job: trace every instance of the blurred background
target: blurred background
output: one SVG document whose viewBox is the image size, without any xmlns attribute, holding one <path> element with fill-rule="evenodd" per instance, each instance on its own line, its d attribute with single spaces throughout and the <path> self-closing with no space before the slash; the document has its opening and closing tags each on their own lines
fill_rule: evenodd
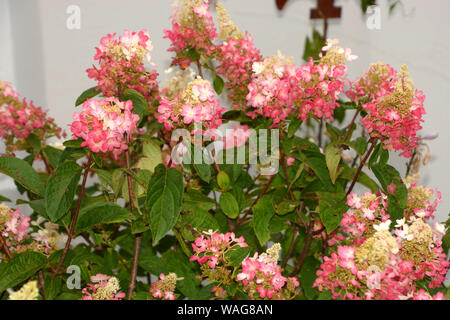
<svg viewBox="0 0 450 320">
<path fill-rule="evenodd" d="M 166 76 L 164 72 L 169 66 L 171 54 L 166 52 L 170 42 L 163 38 L 163 29 L 170 28 L 171 0 L 0 0 L 0 80 L 11 82 L 22 96 L 32 100 L 39 106 L 49 110 L 49 114 L 66 131 L 75 111 L 74 102 L 81 92 L 95 84 L 84 71 L 93 64 L 93 57 L 100 38 L 109 33 L 122 33 L 124 29 L 137 31 L 144 28 L 149 30 L 154 47 L 153 60 L 160 74 L 160 80 L 164 84 Z M 334 5 L 341 8 L 341 18 L 329 20 L 328 38 L 339 38 L 342 46 L 351 48 L 360 58 L 350 64 L 349 73 L 351 79 L 357 78 L 372 62 L 383 61 L 397 69 L 403 64 L 407 64 L 417 87 L 424 91 L 426 114 L 422 134 L 438 133 L 440 137 L 428 143 L 432 154 L 429 164 L 423 168 L 420 183 L 432 188 L 437 188 L 442 192 L 443 200 L 438 209 L 437 220 L 446 221 L 450 208 L 450 117 L 449 113 L 450 89 L 450 0 L 404 0 L 389 13 L 392 1 L 378 0 L 379 18 L 376 28 L 368 26 L 369 14 L 362 13 L 360 0 L 335 0 Z M 222 2 L 241 31 L 247 30 L 253 37 L 256 45 L 264 55 L 276 54 L 278 49 L 285 55 L 294 57 L 296 63 L 301 65 L 306 36 L 311 37 L 314 26 L 322 33 L 323 20 L 310 20 L 310 10 L 317 6 L 317 0 L 288 0 L 283 10 L 279 11 L 274 0 L 223 0 Z M 0 194 L 14 198 L 14 185 L 8 178 L 0 177 Z M 406 159 L 393 157 L 392 163 L 404 174 Z M 71 28 L 71 19 L 79 8 L 80 28 Z"/>
</svg>

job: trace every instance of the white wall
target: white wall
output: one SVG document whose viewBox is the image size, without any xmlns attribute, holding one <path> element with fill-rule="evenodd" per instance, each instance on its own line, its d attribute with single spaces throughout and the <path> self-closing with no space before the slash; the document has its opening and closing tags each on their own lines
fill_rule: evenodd
<svg viewBox="0 0 450 320">
<path fill-rule="evenodd" d="M 2 77 L 13 81 L 20 92 L 50 109 L 51 116 L 66 130 L 75 109 L 74 102 L 81 91 L 94 85 L 84 71 L 93 64 L 94 48 L 104 34 L 116 32 L 122 33 L 123 29 L 137 30 L 143 28 L 149 29 L 155 49 L 153 55 L 155 61 L 162 76 L 170 61 L 170 55 L 166 51 L 170 42 L 162 37 L 162 31 L 170 26 L 169 17 L 171 13 L 171 0 L 0 0 L 0 39 L 2 43 L 0 54 L 0 70 Z M 384 61 L 397 68 L 404 63 L 408 64 L 417 86 L 426 93 L 426 113 L 423 133 L 439 131 L 439 139 L 430 142 L 433 155 L 430 164 L 424 169 L 422 181 L 431 187 L 438 187 L 443 192 L 443 201 L 438 210 L 439 221 L 445 220 L 450 210 L 450 167 L 448 163 L 450 139 L 448 110 L 450 98 L 450 1 L 441 0 L 428 1 L 420 0 L 403 0 L 404 7 L 399 7 L 389 18 L 387 1 L 380 0 L 382 12 L 381 30 L 368 30 L 357 0 L 336 0 L 337 5 L 343 6 L 342 19 L 330 22 L 329 37 L 340 38 L 343 45 L 351 47 L 361 58 L 350 66 L 351 77 L 359 75 L 371 62 Z M 315 6 L 315 1 L 290 0 L 283 13 L 277 12 L 274 0 L 227 0 L 223 1 L 235 21 L 242 29 L 250 32 L 264 55 L 274 54 L 278 48 L 285 54 L 293 56 L 300 64 L 305 36 L 311 33 L 311 26 L 316 25 L 321 30 L 322 23 L 309 21 L 309 10 Z M 66 8 L 70 5 L 78 5 L 81 9 L 81 30 L 68 30 L 66 26 Z M 396 159 L 397 166 L 403 165 L 404 159 Z M 8 32 L 13 36 L 13 41 L 8 41 Z M 14 63 L 10 52 L 14 52 Z M 5 53 L 3 43 L 7 43 Z"/>
</svg>

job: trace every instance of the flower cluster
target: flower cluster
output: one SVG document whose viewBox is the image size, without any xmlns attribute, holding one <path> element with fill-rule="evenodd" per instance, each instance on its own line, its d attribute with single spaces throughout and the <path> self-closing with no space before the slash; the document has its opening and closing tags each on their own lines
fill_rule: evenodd
<svg viewBox="0 0 450 320">
<path fill-rule="evenodd" d="M 229 285 L 232 281 L 232 269 L 229 268 L 229 262 L 227 254 L 233 250 L 240 247 L 249 247 L 242 236 L 237 238 L 233 232 L 229 232 L 225 234 L 214 232 L 211 230 L 196 238 L 192 246 L 194 254 L 190 259 L 190 261 L 196 261 L 201 265 L 202 275 L 203 277 L 212 282 L 224 285 Z M 213 291 L 217 293 L 223 291 L 223 289 L 220 285 L 213 288 Z"/>
<path fill-rule="evenodd" d="M 248 247 L 243 237 L 236 238 L 234 233 L 231 232 L 224 234 L 211 231 L 209 231 L 196 238 L 192 246 L 195 254 L 190 259 L 190 261 L 197 261 L 200 265 L 207 264 L 209 268 L 214 269 L 218 265 L 224 262 L 223 260 L 225 252 L 230 251 L 234 246 L 244 247 Z"/>
<path fill-rule="evenodd" d="M 229 92 L 228 98 L 233 102 L 233 107 L 245 108 L 247 103 L 246 98 L 249 91 L 248 86 L 252 78 L 253 69 L 252 68 L 253 64 L 262 60 L 260 52 L 254 45 L 253 40 L 249 34 L 245 34 L 245 36 L 234 38 L 227 38 L 218 48 L 217 59 L 219 63 L 217 67 L 217 73 L 222 76 L 227 80 L 225 85 Z"/>
<path fill-rule="evenodd" d="M 149 102 L 153 98 L 157 98 L 158 86 L 157 78 L 158 74 L 155 70 L 148 72 L 145 67 L 145 63 L 151 63 L 151 52 L 153 48 L 148 30 L 142 30 L 137 33 L 125 30 L 123 35 L 116 39 L 116 34 L 109 34 L 101 39 L 100 45 L 96 50 L 95 60 L 98 60 L 99 68 L 94 66 L 87 70 L 89 78 L 97 80 L 97 86 L 102 92 L 107 97 L 120 95 L 122 90 L 127 88 L 136 90 L 145 96 Z"/>
<path fill-rule="evenodd" d="M 247 103 L 246 98 L 248 91 L 247 87 L 251 80 L 252 76 L 252 69 L 253 63 L 262 61 L 262 57 L 259 50 L 254 46 L 253 39 L 248 33 L 244 35 L 236 26 L 231 19 L 228 13 L 221 3 L 217 3 L 217 10 L 220 34 L 219 37 L 225 40 L 217 48 L 217 54 L 216 58 L 218 62 L 217 73 L 225 78 L 227 81 L 225 85 L 229 92 L 228 98 L 232 101 L 234 107 L 245 108 Z"/>
<path fill-rule="evenodd" d="M 23 215 L 19 209 L 12 209 L 0 202 L 0 232 L 5 240 L 10 252 L 15 253 L 21 253 L 29 250 L 49 254 L 51 250 L 57 250 L 61 247 L 61 243 L 65 241 L 66 236 L 59 233 L 58 231 L 59 225 L 48 222 L 44 222 L 44 227 L 39 226 L 44 220 L 41 216 L 35 221 L 30 222 L 30 218 Z M 32 230 L 30 225 L 35 226 L 38 228 L 37 232 L 30 233 Z"/>
<path fill-rule="evenodd" d="M 176 55 L 172 62 L 172 65 L 179 65 L 182 70 L 186 68 L 192 63 L 192 50 L 203 57 L 210 56 L 215 50 L 215 46 L 212 41 L 217 37 L 217 34 L 211 14 L 208 10 L 209 4 L 209 0 L 175 0 L 173 5 L 174 9 L 172 17 L 172 29 L 168 29 L 164 30 L 165 38 L 170 39 L 172 46 L 167 50 L 170 52 L 175 52 Z"/>
<path fill-rule="evenodd" d="M 443 251 L 441 238 L 445 231 L 444 225 L 435 224 L 434 230 L 422 219 L 425 215 L 419 210 L 415 211 L 415 215 L 409 215 L 405 210 L 405 217 L 396 221 L 393 231 L 390 231 L 391 220 L 389 218 L 385 195 L 376 195 L 368 192 L 360 198 L 355 194 L 349 194 L 347 203 L 350 207 L 349 211 L 344 214 L 339 231 L 343 233 L 335 243 L 337 247 L 336 252 L 331 253 L 331 257 L 325 257 L 321 266 L 317 273 L 317 278 L 314 284 L 320 291 L 330 290 L 333 298 L 350 299 L 390 299 L 388 300 L 425 298 L 442 299 L 442 294 L 431 295 L 421 289 L 420 282 L 426 281 L 428 288 L 436 288 L 443 284 L 450 262 L 446 261 L 446 256 Z"/>
<path fill-rule="evenodd" d="M 259 255 L 257 253 L 252 257 L 245 258 L 242 262 L 242 271 L 237 276 L 237 280 L 243 282 L 245 293 L 246 291 L 251 299 L 274 299 L 278 300 L 294 298 L 296 294 L 295 288 L 299 286 L 299 282 L 295 277 L 287 278 L 282 276 L 280 267 L 277 264 L 281 248 L 280 244 L 276 243 L 264 253 Z"/>
<path fill-rule="evenodd" d="M 10 208 L 2 203 L 0 203 L 0 231 L 3 237 L 7 243 L 5 244 L 9 247 L 17 246 L 19 244 L 25 239 L 29 237 L 28 233 L 30 224 L 30 218 L 23 215 L 19 209 L 14 210 Z"/>
<path fill-rule="evenodd" d="M 38 300 L 39 294 L 39 292 L 36 280 L 33 280 L 26 283 L 17 291 L 13 291 L 10 289 L 8 289 L 9 296 L 8 300 Z"/>
<path fill-rule="evenodd" d="M 75 138 L 81 138 L 85 141 L 80 146 L 87 146 L 94 152 L 111 152 L 113 156 L 116 160 L 128 147 L 126 139 L 126 134 L 130 137 L 132 133 L 136 128 L 136 124 L 139 120 L 139 116 L 132 113 L 133 106 L 131 101 L 126 101 L 122 102 L 115 98 L 106 98 L 102 100 L 88 99 L 83 105 L 83 109 L 81 113 L 74 113 L 71 128 L 71 132 Z"/>
<path fill-rule="evenodd" d="M 121 300 L 125 297 L 125 293 L 120 291 L 119 281 L 117 278 L 108 276 L 103 274 L 98 274 L 90 278 L 92 283 L 87 284 L 87 287 L 82 289 L 83 296 L 81 300 Z"/>
<path fill-rule="evenodd" d="M 441 202 L 441 194 L 438 190 L 434 190 L 425 186 L 418 185 L 417 181 L 410 183 L 405 183 L 408 188 L 408 197 L 405 210 L 405 216 L 407 217 L 415 215 L 426 220 L 434 218 L 433 214 L 436 210 L 437 205 Z"/>
<path fill-rule="evenodd" d="M 402 150 L 401 155 L 409 158 L 413 149 L 417 147 L 418 143 L 417 131 L 421 129 L 422 116 L 426 113 L 423 106 L 425 98 L 422 91 L 415 89 L 412 81 L 405 65 L 403 65 L 398 73 L 391 67 L 382 63 L 372 64 L 369 70 L 364 76 L 353 83 L 353 89 L 347 95 L 357 101 L 361 101 L 364 109 L 368 114 L 362 120 L 363 125 L 372 138 L 380 139 L 383 143 L 383 148 L 389 150 Z"/>
<path fill-rule="evenodd" d="M 205 129 L 217 129 L 222 123 L 222 112 L 226 109 L 219 106 L 219 100 L 215 99 L 215 94 L 209 82 L 199 77 L 188 84 L 185 89 L 178 93 L 172 100 L 167 97 L 163 97 L 159 106 L 157 120 L 165 125 L 165 129 L 170 130 L 186 125 L 188 126 L 195 123 L 201 123 Z"/>
<path fill-rule="evenodd" d="M 155 299 L 168 300 L 175 300 L 175 293 L 174 293 L 176 286 L 176 282 L 178 279 L 176 273 L 169 273 L 168 275 L 160 274 L 160 280 L 151 284 L 150 291 L 151 296 Z"/>
<path fill-rule="evenodd" d="M 9 84 L 0 81 L 0 138 L 5 138 L 6 150 L 10 152 L 27 149 L 29 145 L 26 140 L 32 133 L 36 135 L 39 141 L 44 141 L 53 136 L 60 137 L 61 129 L 54 123 L 54 119 L 48 117 L 46 113 L 40 107 L 36 107 L 32 101 L 27 102 L 26 99 L 20 100 L 19 96 Z"/>
<path fill-rule="evenodd" d="M 65 243 L 67 236 L 58 232 L 59 225 L 54 223 L 48 222 L 44 222 L 44 220 L 41 216 L 35 221 L 31 221 L 31 225 L 35 226 L 37 228 L 36 232 L 30 234 L 33 239 L 39 243 L 45 248 L 44 250 L 47 254 L 51 250 L 58 250 L 63 247 L 62 243 Z M 43 228 L 41 225 L 43 222 Z"/>
<path fill-rule="evenodd" d="M 253 63 L 253 74 L 251 82 L 248 86 L 249 92 L 247 96 L 248 105 L 256 109 L 248 114 L 254 118 L 257 114 L 267 117 L 273 118 L 275 123 L 285 120 L 288 115 L 297 112 L 297 117 L 305 121 L 310 115 L 333 120 L 334 109 L 339 106 L 337 102 L 338 96 L 343 90 L 345 80 L 344 76 L 347 69 L 345 62 L 355 60 L 356 56 L 352 55 L 350 49 L 344 49 L 335 45 L 337 41 L 329 41 L 327 46 L 322 49 L 327 53 L 321 56 L 320 62 L 316 65 L 312 59 L 305 65 L 298 67 L 293 64 L 293 59 L 284 57 L 280 53 L 276 56 L 266 58 L 261 62 Z"/>
</svg>

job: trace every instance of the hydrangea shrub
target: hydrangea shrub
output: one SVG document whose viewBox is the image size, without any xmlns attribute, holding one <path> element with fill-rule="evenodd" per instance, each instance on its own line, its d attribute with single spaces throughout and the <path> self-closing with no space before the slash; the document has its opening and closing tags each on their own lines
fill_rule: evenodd
<svg viewBox="0 0 450 320">
<path fill-rule="evenodd" d="M 443 286 L 448 269 L 449 223 L 432 222 L 442 195 L 436 190 L 419 184 L 420 170 L 430 157 L 425 137 L 419 133 L 423 120 L 425 95 L 415 87 L 406 65 L 397 70 L 385 63 L 373 63 L 361 77 L 351 80 L 346 73 L 356 55 L 329 38 L 317 59 L 310 58 L 302 65 L 279 52 L 265 58 L 257 48 L 250 33 L 239 30 L 222 4 L 217 3 L 217 17 L 210 13 L 208 0 L 180 0 L 175 3 L 171 26 L 164 33 L 171 43 L 169 50 L 173 55 L 169 81 L 162 85 L 151 59 L 152 44 L 149 30 L 107 35 L 101 39 L 87 74 L 96 83 L 75 101 L 79 108 L 68 127 L 70 139 L 43 110 L 21 98 L 11 85 L 0 81 L 0 136 L 7 149 L 0 159 L 0 172 L 14 179 L 21 198 L 14 203 L 0 195 L 0 290 L 2 299 L 162 300 L 191 299 L 445 299 L 447 289 Z M 389 164 L 390 153 L 397 152 L 408 161 L 406 168 L 396 168 Z M 23 214 L 18 205 L 28 206 L 29 216 Z M 275 168 L 261 158 L 270 158 Z"/>
</svg>

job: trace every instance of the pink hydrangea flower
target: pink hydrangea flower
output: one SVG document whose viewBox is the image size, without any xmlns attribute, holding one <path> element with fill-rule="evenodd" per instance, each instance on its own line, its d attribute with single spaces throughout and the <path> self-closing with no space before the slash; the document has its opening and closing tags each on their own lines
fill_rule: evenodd
<svg viewBox="0 0 450 320">
<path fill-rule="evenodd" d="M 15 92 L 11 85 L 5 82 L 0 82 L 0 138 L 4 139 L 7 151 L 12 152 L 19 150 L 24 150 L 29 146 L 26 140 L 30 134 L 34 134 L 42 141 L 55 136 L 60 138 L 61 129 L 55 124 L 53 118 L 48 117 L 47 113 L 40 108 L 35 106 L 32 101 L 27 102 L 26 99 L 20 100 L 19 94 Z"/>
<path fill-rule="evenodd" d="M 122 36 L 116 39 L 116 34 L 109 34 L 101 39 L 94 58 L 99 64 L 98 68 L 94 66 L 87 70 L 89 78 L 97 80 L 97 86 L 105 96 L 117 96 L 127 88 L 136 90 L 146 97 L 149 102 L 153 99 L 159 99 L 157 78 L 158 74 L 155 70 L 147 71 L 145 68 L 145 63 L 151 63 L 151 53 L 153 47 L 148 30 L 142 30 L 138 33 L 125 30 Z"/>
<path fill-rule="evenodd" d="M 101 153 L 111 152 L 113 156 L 116 160 L 128 147 L 125 135 L 131 136 L 133 132 L 136 128 L 136 124 L 139 120 L 139 116 L 132 113 L 133 106 L 131 101 L 126 101 L 122 102 L 114 98 L 106 98 L 102 100 L 89 99 L 84 103 L 82 112 L 73 114 L 73 121 L 71 125 L 71 132 L 75 138 L 81 138 L 85 141 L 80 146 L 87 146 L 93 152 L 103 152 Z"/>
</svg>

